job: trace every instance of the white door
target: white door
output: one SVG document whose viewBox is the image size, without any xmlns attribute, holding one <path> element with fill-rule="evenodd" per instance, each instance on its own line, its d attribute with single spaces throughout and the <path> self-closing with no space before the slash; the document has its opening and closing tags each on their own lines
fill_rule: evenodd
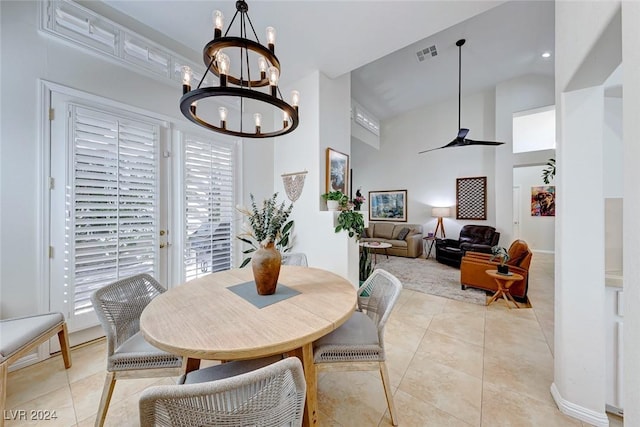
<svg viewBox="0 0 640 427">
<path fill-rule="evenodd" d="M 78 98 L 54 92 L 50 96 L 52 110 L 50 151 L 52 183 L 50 193 L 50 309 L 65 313 L 70 333 L 99 325 L 89 298 L 93 291 L 116 280 L 139 273 L 149 273 L 164 284 L 167 270 L 166 256 L 160 257 L 160 245 L 165 242 L 166 236 L 159 236 L 167 223 L 167 189 L 161 186 L 160 175 L 169 172 L 161 170 L 161 122 L 152 118 Z M 103 335 L 99 327 L 95 333 L 96 337 Z"/>
<path fill-rule="evenodd" d="M 513 236 L 513 240 L 516 240 L 520 238 L 520 231 L 521 209 L 521 194 L 519 186 L 513 186 L 513 231 L 512 229 Z"/>
</svg>

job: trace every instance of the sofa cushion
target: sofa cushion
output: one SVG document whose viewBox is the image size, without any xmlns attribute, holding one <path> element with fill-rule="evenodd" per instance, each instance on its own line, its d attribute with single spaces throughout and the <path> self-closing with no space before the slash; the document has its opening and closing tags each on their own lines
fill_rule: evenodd
<svg viewBox="0 0 640 427">
<path fill-rule="evenodd" d="M 406 240 L 387 240 L 386 243 L 388 243 L 392 245 L 392 247 L 398 248 L 399 247 L 405 248 L 407 247 L 407 243 Z"/>
<path fill-rule="evenodd" d="M 463 243 L 480 244 L 488 244 L 492 242 L 495 232 L 495 228 L 490 226 L 469 225 L 465 225 L 461 230 L 459 238 L 459 245 Z"/>
<path fill-rule="evenodd" d="M 404 240 L 407 236 L 409 234 L 410 230 L 409 228 L 404 227 L 403 226 L 397 235 L 397 240 Z"/>
<path fill-rule="evenodd" d="M 395 224 L 391 223 L 379 223 L 375 225 L 373 237 L 377 238 L 392 239 L 394 230 Z"/>
</svg>

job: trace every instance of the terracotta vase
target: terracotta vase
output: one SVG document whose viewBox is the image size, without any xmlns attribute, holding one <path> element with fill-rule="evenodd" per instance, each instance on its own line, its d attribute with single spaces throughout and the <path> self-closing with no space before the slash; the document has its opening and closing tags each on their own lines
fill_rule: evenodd
<svg viewBox="0 0 640 427">
<path fill-rule="evenodd" d="M 275 293 L 281 265 L 281 253 L 275 248 L 274 243 L 268 243 L 265 247 L 261 246 L 258 250 L 254 252 L 251 263 L 257 290 L 259 295 L 270 295 Z"/>
</svg>

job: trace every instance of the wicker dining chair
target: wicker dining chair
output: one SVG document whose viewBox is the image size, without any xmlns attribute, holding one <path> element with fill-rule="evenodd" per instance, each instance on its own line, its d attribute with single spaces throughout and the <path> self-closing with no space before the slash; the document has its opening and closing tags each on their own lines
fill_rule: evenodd
<svg viewBox="0 0 640 427">
<path fill-rule="evenodd" d="M 140 333 L 139 321 L 142 311 L 153 299 L 165 291 L 157 281 L 147 274 L 140 274 L 114 282 L 96 291 L 90 296 L 93 306 L 107 338 L 107 373 L 95 423 L 96 427 L 104 424 L 108 408 L 117 379 L 179 376 L 182 372 L 183 361 L 182 357 L 165 352 L 149 344 Z"/>
<path fill-rule="evenodd" d="M 164 385 L 147 388 L 142 394 L 139 401 L 140 427 L 164 427 L 221 426 L 300 427 L 302 423 L 306 391 L 306 385 L 301 361 L 296 357 L 290 357 L 246 373 L 212 381 L 190 384 Z"/>
<path fill-rule="evenodd" d="M 384 344 L 384 328 L 387 320 L 402 290 L 402 284 L 397 278 L 386 271 L 381 269 L 376 269 L 362 285 L 358 292 L 358 308 L 350 318 L 340 327 L 314 343 L 314 361 L 317 371 L 379 370 L 381 376 L 389 411 L 393 425 L 397 427 L 398 421 L 389 380 Z"/>
<path fill-rule="evenodd" d="M 282 264 L 287 265 L 308 266 L 307 258 L 304 253 L 283 253 L 282 256 Z"/>
</svg>

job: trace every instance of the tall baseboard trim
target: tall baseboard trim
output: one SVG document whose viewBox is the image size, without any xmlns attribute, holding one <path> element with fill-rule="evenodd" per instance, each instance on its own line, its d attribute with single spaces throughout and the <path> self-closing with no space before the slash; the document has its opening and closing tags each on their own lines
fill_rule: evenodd
<svg viewBox="0 0 640 427">
<path fill-rule="evenodd" d="M 551 254 L 555 254 L 555 251 L 553 250 L 548 250 L 532 249 L 532 252 L 535 253 Z"/>
<path fill-rule="evenodd" d="M 560 411 L 564 414 L 590 424 L 595 427 L 609 427 L 609 421 L 605 412 L 600 413 L 577 405 L 562 398 L 559 391 L 553 382 L 550 389 L 553 398 Z"/>
</svg>

